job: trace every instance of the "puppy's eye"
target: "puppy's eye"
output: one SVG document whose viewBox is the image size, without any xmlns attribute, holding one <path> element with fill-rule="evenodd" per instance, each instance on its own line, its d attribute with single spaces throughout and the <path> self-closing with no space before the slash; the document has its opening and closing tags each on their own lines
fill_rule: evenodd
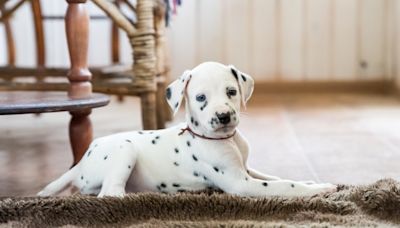
<svg viewBox="0 0 400 228">
<path fill-rule="evenodd" d="M 235 96 L 237 94 L 237 90 L 235 89 L 228 89 L 227 91 L 227 95 L 230 96 Z"/>
<path fill-rule="evenodd" d="M 200 94 L 196 96 L 196 100 L 199 102 L 202 102 L 206 100 L 206 96 L 204 94 Z"/>
</svg>

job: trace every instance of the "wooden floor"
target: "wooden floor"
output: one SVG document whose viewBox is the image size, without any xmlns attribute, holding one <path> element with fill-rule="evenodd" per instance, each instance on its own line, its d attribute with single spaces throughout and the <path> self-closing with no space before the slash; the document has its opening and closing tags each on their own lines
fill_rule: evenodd
<svg viewBox="0 0 400 228">
<path fill-rule="evenodd" d="M 393 97 L 374 95 L 294 95 L 290 96 L 266 95 L 254 98 L 242 116 L 240 127 L 251 143 L 252 149 L 248 163 L 263 172 L 285 178 L 299 180 L 312 180 L 337 183 L 358 184 L 371 182 L 380 178 L 389 177 L 400 179 L 400 100 Z M 38 116 L 28 115 L 0 116 L 0 196 L 10 196 L 14 195 L 25 196 L 34 194 L 47 183 L 66 171 L 71 164 L 71 156 L 67 133 L 69 115 L 65 113 L 54 113 Z M 114 99 L 110 106 L 93 111 L 92 118 L 96 137 L 118 132 L 141 129 L 138 99 L 130 98 L 123 103 L 119 103 Z M 180 122 L 183 116 L 180 112 L 174 122 Z"/>
</svg>

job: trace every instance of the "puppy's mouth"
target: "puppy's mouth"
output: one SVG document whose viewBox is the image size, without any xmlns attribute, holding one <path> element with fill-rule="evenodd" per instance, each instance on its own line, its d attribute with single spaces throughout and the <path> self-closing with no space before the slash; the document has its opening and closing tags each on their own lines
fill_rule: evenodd
<svg viewBox="0 0 400 228">
<path fill-rule="evenodd" d="M 236 127 L 236 125 L 222 125 L 214 129 L 215 132 L 223 132 L 225 133 L 233 131 Z"/>
</svg>

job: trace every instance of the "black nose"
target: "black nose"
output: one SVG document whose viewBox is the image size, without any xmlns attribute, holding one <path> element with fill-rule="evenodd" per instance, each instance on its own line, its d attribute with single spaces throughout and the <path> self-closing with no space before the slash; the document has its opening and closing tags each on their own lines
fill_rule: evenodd
<svg viewBox="0 0 400 228">
<path fill-rule="evenodd" d="M 228 112 L 226 113 L 222 113 L 220 114 L 216 113 L 217 116 L 219 121 L 221 124 L 225 124 L 225 125 L 229 123 L 230 121 L 230 113 Z"/>
</svg>

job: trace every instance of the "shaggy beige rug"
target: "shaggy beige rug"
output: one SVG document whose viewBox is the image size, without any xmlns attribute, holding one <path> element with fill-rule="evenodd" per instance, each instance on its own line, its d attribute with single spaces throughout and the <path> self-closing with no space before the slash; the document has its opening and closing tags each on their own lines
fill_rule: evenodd
<svg viewBox="0 0 400 228">
<path fill-rule="evenodd" d="M 377 227 L 400 227 L 400 183 L 391 179 L 383 179 L 373 184 L 364 186 L 340 186 L 338 192 L 318 196 L 298 198 L 271 197 L 261 198 L 239 197 L 217 192 L 183 193 L 173 195 L 150 193 L 130 194 L 123 198 L 98 198 L 90 196 L 82 196 L 39 198 L 8 198 L 4 197 L 0 199 L 0 226 L 22 226 L 37 227 L 70 226 L 127 226 L 150 227 L 260 227 L 278 226 L 282 227 L 299 226 L 310 227 L 349 226 L 364 227 L 368 226 Z"/>
</svg>

